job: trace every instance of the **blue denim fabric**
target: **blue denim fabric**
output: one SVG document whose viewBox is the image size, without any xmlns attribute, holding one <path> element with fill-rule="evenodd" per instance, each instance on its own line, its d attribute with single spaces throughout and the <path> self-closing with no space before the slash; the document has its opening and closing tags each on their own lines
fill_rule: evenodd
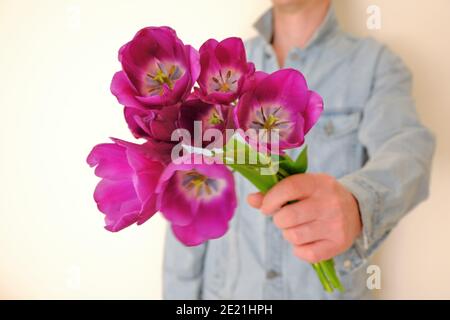
<svg viewBox="0 0 450 320">
<path fill-rule="evenodd" d="M 420 123 L 411 94 L 411 75 L 400 59 L 387 48 L 372 39 L 357 38 L 340 31 L 332 7 L 324 22 L 306 47 L 293 49 L 288 56 L 285 67 L 292 67 L 304 73 L 310 87 L 324 97 L 324 112 L 317 124 L 307 136 L 310 172 L 324 172 L 335 176 L 358 199 L 364 232 L 349 250 L 336 258 L 336 266 L 347 290 L 343 293 L 325 293 L 311 266 L 293 255 L 291 249 L 271 220 L 246 204 L 246 194 L 256 191 L 254 187 L 236 174 L 239 205 L 228 232 L 224 237 L 193 248 L 186 247 L 176 241 L 169 230 L 167 236 L 164 265 L 164 298 L 171 299 L 349 299 L 371 298 L 371 293 L 366 286 L 366 269 L 369 259 L 400 219 L 428 195 L 430 170 L 435 141 L 431 132 Z M 279 68 L 270 40 L 272 35 L 272 18 L 270 9 L 255 25 L 260 35 L 245 42 L 249 60 L 254 62 L 257 69 L 272 72 Z M 298 149 L 291 152 L 294 157 L 302 150 Z"/>
</svg>

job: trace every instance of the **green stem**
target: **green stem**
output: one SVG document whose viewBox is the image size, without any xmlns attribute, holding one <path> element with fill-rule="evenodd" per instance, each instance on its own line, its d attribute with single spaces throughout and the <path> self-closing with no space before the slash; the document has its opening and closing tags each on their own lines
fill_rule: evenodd
<svg viewBox="0 0 450 320">
<path fill-rule="evenodd" d="M 323 286 L 324 290 L 327 292 L 333 292 L 333 288 L 328 281 L 328 280 L 323 271 L 320 265 L 320 263 L 314 263 L 312 264 L 311 264 L 313 268 L 317 274 L 320 281 Z"/>
<path fill-rule="evenodd" d="M 334 288 L 342 292 L 345 290 L 335 270 L 334 261 L 333 259 L 328 259 L 330 260 L 322 261 L 320 263 L 321 267 L 324 272 L 325 275 Z"/>
</svg>

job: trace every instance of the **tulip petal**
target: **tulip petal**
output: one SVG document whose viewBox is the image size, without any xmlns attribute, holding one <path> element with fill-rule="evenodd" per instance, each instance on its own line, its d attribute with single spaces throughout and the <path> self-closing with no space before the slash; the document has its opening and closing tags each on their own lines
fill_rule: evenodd
<svg viewBox="0 0 450 320">
<path fill-rule="evenodd" d="M 318 120 L 323 110 L 323 101 L 322 97 L 315 92 L 310 90 L 308 91 L 309 95 L 308 104 L 304 112 L 303 111 L 303 116 L 305 120 L 305 129 L 304 127 L 305 134 L 309 131 Z"/>
<path fill-rule="evenodd" d="M 138 93 L 123 71 L 119 71 L 114 75 L 112 80 L 110 89 L 112 93 L 117 99 L 119 103 L 125 106 L 139 108 L 143 108 L 142 104 L 136 97 Z"/>
<path fill-rule="evenodd" d="M 173 224 L 171 226 L 174 234 L 178 240 L 188 246 L 195 246 L 200 244 L 208 240 L 218 238 L 224 235 L 228 229 L 228 220 L 221 215 L 216 215 L 210 214 L 203 208 L 202 208 L 198 217 L 196 217 L 192 223 L 186 226 L 181 226 Z M 215 211 L 217 208 L 214 208 Z"/>
<path fill-rule="evenodd" d="M 242 39 L 235 37 L 230 37 L 218 43 L 215 49 L 215 53 L 217 58 L 222 66 L 237 66 L 240 68 L 245 68 L 247 64 L 246 53 L 244 45 Z"/>
<path fill-rule="evenodd" d="M 124 152 L 124 148 L 114 144 L 108 143 L 106 144 L 100 144 L 94 147 L 88 156 L 87 163 L 92 167 L 96 166 L 95 171 L 95 175 L 99 177 L 114 180 L 120 180 L 125 178 L 132 174 L 132 170 L 128 163 Z"/>
<path fill-rule="evenodd" d="M 95 190 L 94 194 L 94 198 L 97 203 L 99 210 L 105 214 L 105 221 L 107 230 L 115 232 L 120 230 L 136 222 L 141 207 L 141 203 L 138 199 L 134 190 L 132 182 L 126 180 L 116 181 L 104 179 L 100 181 Z"/>
<path fill-rule="evenodd" d="M 301 110 L 306 104 L 308 96 L 306 81 L 304 77 L 299 71 L 292 69 L 281 69 L 271 74 L 259 83 L 254 92 L 256 98 L 260 101 L 265 101 L 271 103 L 280 103 L 280 104 L 290 108 L 297 108 Z"/>
<path fill-rule="evenodd" d="M 124 107 L 124 116 L 130 130 L 135 138 L 147 138 L 151 136 L 151 132 L 148 123 L 149 119 L 153 119 L 156 115 L 154 110 L 149 110 L 139 109 L 131 107 Z"/>
<path fill-rule="evenodd" d="M 163 214 L 166 219 L 178 225 L 189 225 L 193 220 L 199 204 L 194 203 L 181 188 L 180 176 L 174 173 L 174 176 L 170 177 L 161 193 L 158 197 L 157 202 L 157 206 Z"/>
<path fill-rule="evenodd" d="M 201 69 L 199 60 L 200 58 L 199 53 L 196 49 L 189 45 L 185 46 L 186 55 L 188 59 L 189 63 L 192 85 L 196 82 L 200 74 Z M 190 92 L 190 90 L 188 90 L 188 95 Z"/>
</svg>

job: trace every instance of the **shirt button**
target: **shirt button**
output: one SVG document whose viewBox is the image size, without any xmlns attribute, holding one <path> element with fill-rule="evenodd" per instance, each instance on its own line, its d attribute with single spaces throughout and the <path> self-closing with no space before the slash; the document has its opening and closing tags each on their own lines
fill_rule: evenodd
<svg viewBox="0 0 450 320">
<path fill-rule="evenodd" d="M 332 135 L 334 132 L 334 126 L 332 122 L 330 120 L 325 126 L 324 128 L 325 132 L 328 136 Z"/>
<path fill-rule="evenodd" d="M 352 262 L 349 260 L 345 260 L 343 266 L 344 264 L 344 268 L 348 270 L 352 267 Z"/>
<path fill-rule="evenodd" d="M 269 279 L 273 279 L 281 275 L 277 272 L 273 270 L 271 270 L 266 273 L 266 278 Z"/>
</svg>

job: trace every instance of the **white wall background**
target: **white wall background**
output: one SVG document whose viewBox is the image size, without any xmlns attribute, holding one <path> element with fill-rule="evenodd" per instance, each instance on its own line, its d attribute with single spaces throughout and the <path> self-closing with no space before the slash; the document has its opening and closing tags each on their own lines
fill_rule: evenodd
<svg viewBox="0 0 450 320">
<path fill-rule="evenodd" d="M 93 189 L 98 180 L 84 161 L 92 145 L 106 141 L 109 136 L 132 139 L 122 116 L 122 108 L 108 91 L 112 74 L 120 68 L 116 51 L 144 25 L 169 25 L 175 28 L 183 40 L 197 47 L 209 37 L 222 38 L 233 35 L 248 37 L 252 32 L 250 21 L 254 20 L 268 3 L 256 0 L 248 1 L 235 0 L 221 1 L 202 0 L 182 1 L 134 1 L 0 0 L 0 128 L 1 132 L 0 183 L 0 298 L 160 298 L 163 230 L 164 222 L 158 217 L 140 227 L 133 227 L 115 234 L 103 230 L 103 217 L 97 210 L 92 198 Z"/>
<path fill-rule="evenodd" d="M 83 0 L 0 0 L 0 280 L 0 299 L 23 298 L 133 298 L 156 299 L 161 297 L 161 271 L 164 222 L 158 216 L 140 227 L 132 227 L 114 235 L 102 229 L 102 216 L 97 210 L 91 195 L 97 181 L 84 159 L 94 144 L 106 141 L 108 136 L 132 139 L 122 118 L 122 109 L 109 92 L 110 79 L 119 66 L 116 53 L 121 44 L 129 40 L 140 27 L 151 25 L 169 25 L 175 28 L 183 40 L 197 47 L 209 37 L 222 38 L 234 35 L 246 38 L 254 34 L 250 24 L 271 4 L 268 0 L 164 0 L 129 1 Z M 448 253 L 450 219 L 446 194 L 450 188 L 448 137 L 450 133 L 448 124 L 450 97 L 447 88 L 450 82 L 449 44 L 444 42 L 445 30 L 449 30 L 450 2 L 445 0 L 423 1 L 371 1 L 382 6 L 382 30 L 369 32 L 365 26 L 367 1 L 346 0 L 335 3 L 345 27 L 360 34 L 370 33 L 388 43 L 403 56 L 416 75 L 415 93 L 419 103 L 419 111 L 428 125 L 432 126 L 440 141 L 433 179 L 431 199 L 405 220 L 385 244 L 380 258 L 383 274 L 381 297 L 390 298 L 450 298 L 450 259 Z"/>
</svg>

